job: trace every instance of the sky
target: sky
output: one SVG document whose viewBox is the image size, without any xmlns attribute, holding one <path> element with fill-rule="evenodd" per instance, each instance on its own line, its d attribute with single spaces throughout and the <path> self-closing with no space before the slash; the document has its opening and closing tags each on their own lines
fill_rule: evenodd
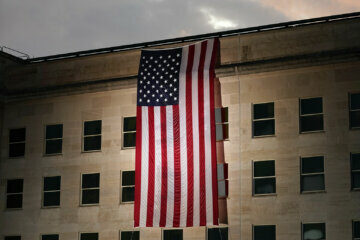
<svg viewBox="0 0 360 240">
<path fill-rule="evenodd" d="M 26 53 L 33 57 L 38 57 L 77 51 L 108 47 L 201 34 L 289 21 L 360 11 L 360 0 L 355 0 L 0 0 L 0 46 L 6 46 Z"/>
</svg>

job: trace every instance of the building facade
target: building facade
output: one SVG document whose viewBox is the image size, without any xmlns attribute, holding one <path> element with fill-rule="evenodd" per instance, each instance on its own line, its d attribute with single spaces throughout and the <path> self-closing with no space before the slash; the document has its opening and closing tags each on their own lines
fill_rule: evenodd
<svg viewBox="0 0 360 240">
<path fill-rule="evenodd" d="M 223 130 L 218 146 L 218 156 L 228 164 L 228 173 L 219 180 L 228 183 L 228 195 L 219 200 L 222 204 L 220 226 L 171 229 L 155 228 L 133 229 L 133 207 L 135 156 L 134 142 L 135 130 L 137 72 L 141 48 L 181 46 L 205 37 L 182 38 L 176 43 L 170 40 L 131 46 L 66 54 L 24 60 L 0 51 L 1 113 L 0 182 L 0 238 L 8 240 L 61 239 L 99 240 L 121 239 L 239 239 L 243 240 L 278 239 L 324 239 L 328 240 L 360 239 L 360 13 L 300 21 L 214 34 L 220 38 L 219 64 L 216 70 L 217 84 L 217 107 L 225 110 L 219 123 Z"/>
</svg>

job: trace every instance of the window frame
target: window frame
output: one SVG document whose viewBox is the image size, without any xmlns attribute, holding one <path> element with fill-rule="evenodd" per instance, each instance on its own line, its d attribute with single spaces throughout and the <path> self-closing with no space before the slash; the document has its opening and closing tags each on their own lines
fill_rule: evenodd
<svg viewBox="0 0 360 240">
<path fill-rule="evenodd" d="M 62 155 L 63 153 L 63 140 L 64 134 L 63 136 L 64 128 L 64 124 L 62 123 L 54 123 L 52 124 L 46 124 L 44 128 L 44 138 L 43 155 L 45 156 L 49 156 Z M 47 127 L 49 126 L 53 126 L 55 125 L 62 125 L 62 138 L 57 138 L 47 139 L 46 137 L 47 131 Z M 54 141 L 56 140 L 62 140 L 61 147 L 61 152 L 59 153 L 53 153 L 47 154 L 46 151 L 47 141 Z"/>
<path fill-rule="evenodd" d="M 276 240 L 276 232 L 277 234 L 276 228 L 276 224 L 258 224 L 260 225 L 256 224 L 252 224 L 252 240 L 254 240 L 255 234 L 255 227 L 268 226 L 274 226 L 275 228 L 275 240 Z"/>
<path fill-rule="evenodd" d="M 81 240 L 81 234 L 95 233 L 99 234 L 98 235 L 98 240 L 100 239 L 100 235 L 99 232 L 79 232 L 78 237 L 79 240 Z"/>
<path fill-rule="evenodd" d="M 354 233 L 355 235 L 355 229 L 354 224 L 355 226 L 355 222 L 359 222 L 360 225 L 360 218 L 359 220 L 355 219 L 356 220 L 352 220 L 352 240 L 360 240 L 360 236 L 359 238 L 355 238 Z"/>
<path fill-rule="evenodd" d="M 316 97 L 311 97 L 299 98 L 299 134 L 314 133 L 318 133 L 325 132 L 325 126 L 324 115 L 325 117 L 324 110 L 324 97 L 320 96 L 314 96 Z M 308 131 L 302 131 L 301 128 L 302 128 L 301 123 L 301 118 L 303 117 L 314 116 L 318 116 L 316 115 L 322 116 L 323 127 L 324 128 L 320 130 Z M 301 109 L 302 111 L 301 104 L 301 100 L 311 99 L 315 99 L 313 98 L 321 98 L 322 106 L 322 112 L 320 113 L 305 114 L 301 114 Z"/>
<path fill-rule="evenodd" d="M 5 201 L 5 210 L 9 211 L 16 210 L 22 210 L 23 208 L 23 201 L 24 191 L 24 187 L 25 183 L 24 178 L 12 178 L 10 179 L 6 179 L 6 197 L 4 203 Z M 22 192 L 20 193 L 8 193 L 8 181 L 11 180 L 18 180 L 21 179 L 23 180 L 23 185 Z M 7 202 L 8 200 L 7 199 L 8 195 L 18 195 L 21 194 L 22 198 L 22 206 L 19 208 L 8 208 L 7 206 Z M 13 235 L 16 236 L 22 236 L 20 235 Z"/>
<path fill-rule="evenodd" d="M 123 202 L 122 200 L 123 190 L 122 192 L 123 187 L 128 188 L 134 188 L 135 190 L 135 184 L 130 186 L 123 186 L 122 183 L 122 177 L 124 172 L 134 172 L 135 174 L 135 170 L 120 170 L 120 204 L 134 204 L 134 201 Z M 135 196 L 134 199 L 135 201 Z M 135 182 L 135 179 L 134 180 Z"/>
<path fill-rule="evenodd" d="M 360 154 L 360 152 L 350 152 L 350 176 L 351 180 L 350 178 L 351 184 L 350 182 L 351 191 L 360 191 L 360 187 L 354 188 L 353 185 L 353 173 L 360 173 L 360 169 L 358 170 L 353 170 L 353 162 L 352 164 L 353 160 L 352 162 L 353 156 L 355 154 Z"/>
<path fill-rule="evenodd" d="M 301 157 L 300 155 L 300 194 L 304 194 L 319 193 L 326 193 L 326 184 L 325 171 L 326 173 L 325 164 L 325 156 L 323 155 L 313 155 L 315 156 L 311 156 Z M 302 159 L 307 158 L 312 158 L 315 157 L 322 157 L 323 159 L 323 172 L 309 173 L 302 174 Z M 305 176 L 314 176 L 316 175 L 323 175 L 324 181 L 324 189 L 322 190 L 318 190 L 302 191 L 303 184 L 302 181 L 302 177 Z"/>
<path fill-rule="evenodd" d="M 58 235 L 58 239 L 60 240 L 60 234 L 58 233 L 41 233 L 40 236 L 40 240 L 42 240 L 42 236 L 47 235 Z"/>
<path fill-rule="evenodd" d="M 304 225 L 313 224 L 324 224 L 324 228 L 325 232 L 324 231 L 325 235 L 325 238 L 321 239 L 322 240 L 326 240 L 326 222 L 305 222 L 307 223 L 301 222 L 301 240 L 304 240 Z"/>
<path fill-rule="evenodd" d="M 100 205 L 100 180 L 101 180 L 100 176 L 101 176 L 100 172 L 91 172 L 89 173 L 81 173 L 80 176 L 80 206 L 96 206 Z M 99 184 L 98 188 L 88 188 L 83 189 L 83 185 L 82 176 L 84 175 L 88 175 L 90 174 L 99 174 Z M 99 192 L 99 199 L 98 203 L 87 203 L 89 204 L 84 203 L 84 204 L 82 203 L 83 195 L 83 190 L 95 190 L 97 189 Z M 89 233 L 88 232 L 85 232 L 85 233 Z M 90 233 L 92 233 L 93 232 L 89 232 Z M 83 233 L 82 231 L 81 233 Z"/>
<path fill-rule="evenodd" d="M 351 95 L 356 94 L 360 94 L 360 92 L 351 92 L 353 93 L 349 93 L 348 96 L 348 102 L 349 118 L 349 130 L 359 130 L 360 128 L 360 127 L 351 127 L 351 112 L 360 112 L 360 109 L 354 109 L 356 110 L 351 109 Z"/>
<path fill-rule="evenodd" d="M 57 175 L 55 176 L 43 176 L 42 179 L 43 180 L 42 183 L 42 195 L 41 204 L 41 208 L 60 208 L 61 206 L 61 176 Z M 60 197 L 59 201 L 59 205 L 48 206 L 44 206 L 45 194 L 45 192 L 59 192 L 60 194 L 59 199 Z M 46 191 L 44 190 L 45 184 L 45 178 L 49 178 L 47 177 L 60 177 L 60 189 L 58 190 L 50 190 Z M 45 233 L 44 235 L 46 235 Z"/>
<path fill-rule="evenodd" d="M 131 118 L 135 117 L 135 122 L 137 117 L 136 115 L 134 116 L 123 116 L 122 119 L 122 124 L 121 128 L 122 132 L 122 148 L 123 150 L 128 149 L 135 149 L 136 147 L 136 143 L 135 141 L 135 146 L 127 147 L 124 146 L 125 140 L 125 133 L 135 133 L 136 135 L 136 128 L 135 131 L 124 131 L 125 119 L 126 118 Z"/>
<path fill-rule="evenodd" d="M 178 227 L 174 228 L 164 227 L 165 228 L 161 228 L 161 240 L 165 240 L 164 237 L 164 231 L 171 230 L 181 230 L 182 232 L 182 240 L 184 240 L 184 228 L 182 227 Z"/>
<path fill-rule="evenodd" d="M 100 152 L 102 151 L 102 139 L 103 141 L 102 132 L 103 124 L 101 119 L 96 119 L 94 120 L 83 120 L 82 125 L 82 153 Z M 96 134 L 88 135 L 85 136 L 85 123 L 88 122 L 93 122 L 96 121 L 100 121 L 101 123 L 101 132 L 100 134 Z M 97 137 L 95 136 L 100 136 L 100 149 L 96 150 L 85 150 L 85 138 L 88 137 Z"/>
<path fill-rule="evenodd" d="M 275 111 L 275 102 L 263 102 L 261 103 L 252 103 L 251 106 L 252 127 L 252 138 L 259 138 L 272 137 L 276 137 L 276 128 Z M 274 114 L 273 118 L 268 118 L 254 119 L 254 113 L 255 115 L 254 107 L 255 105 L 264 104 L 270 104 L 268 103 L 273 103 L 274 107 Z M 268 120 L 274 120 L 274 134 L 266 135 L 255 136 L 254 134 L 255 132 L 255 125 L 254 123 L 258 121 L 265 121 Z"/>
<path fill-rule="evenodd" d="M 216 109 L 220 109 L 220 112 L 221 110 L 226 108 L 227 110 L 228 115 L 227 118 L 228 121 L 226 122 L 216 122 L 216 118 L 215 121 L 215 139 L 216 137 L 216 126 L 219 125 L 227 125 L 227 127 L 228 133 L 227 131 L 228 138 L 220 139 L 221 140 L 216 140 L 216 142 L 227 141 L 231 140 L 230 139 L 229 122 L 229 107 L 215 107 L 214 111 L 216 116 Z"/>
<path fill-rule="evenodd" d="M 26 129 L 28 129 L 24 126 L 20 126 L 22 127 L 10 128 L 8 130 L 8 157 L 9 159 L 24 158 L 26 153 Z M 25 137 L 24 141 L 14 142 L 10 142 L 10 134 L 11 130 L 15 130 L 18 129 L 25 129 Z M 13 144 L 18 144 L 20 143 L 24 143 L 24 155 L 20 156 L 11 157 L 10 154 L 10 145 Z"/>
<path fill-rule="evenodd" d="M 211 229 L 216 229 L 227 228 L 228 230 L 228 240 L 229 238 L 229 226 L 227 225 L 220 225 L 220 222 L 218 226 L 216 226 L 206 227 L 206 240 L 210 239 L 209 238 L 209 235 L 208 230 Z"/>
<path fill-rule="evenodd" d="M 119 239 L 122 240 L 123 240 L 121 237 L 121 233 L 124 232 L 139 232 L 139 240 L 141 239 L 141 233 L 140 229 L 136 230 L 135 228 L 131 229 L 120 229 L 119 232 Z"/>
<path fill-rule="evenodd" d="M 266 196 L 275 196 L 277 195 L 276 190 L 276 161 L 274 160 L 253 160 L 252 163 L 252 195 L 253 197 Z M 275 191 L 276 192 L 272 193 L 256 194 L 255 191 L 255 180 L 258 179 L 271 179 L 269 178 L 274 178 L 275 180 Z M 265 162 L 267 161 L 273 161 L 274 163 L 274 176 L 256 177 L 254 176 L 255 172 L 255 163 L 258 162 Z"/>
</svg>

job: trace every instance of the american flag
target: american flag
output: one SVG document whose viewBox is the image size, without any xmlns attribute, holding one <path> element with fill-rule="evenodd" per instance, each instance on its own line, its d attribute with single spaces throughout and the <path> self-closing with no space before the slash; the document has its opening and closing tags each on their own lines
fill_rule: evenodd
<svg viewBox="0 0 360 240">
<path fill-rule="evenodd" d="M 214 225 L 218 225 L 218 205 L 216 163 L 216 152 L 214 98 L 214 67 L 219 39 L 212 39 L 179 48 L 156 50 L 143 50 L 141 56 L 138 77 L 136 130 L 135 200 L 134 211 L 134 227 L 184 227 Z"/>
</svg>

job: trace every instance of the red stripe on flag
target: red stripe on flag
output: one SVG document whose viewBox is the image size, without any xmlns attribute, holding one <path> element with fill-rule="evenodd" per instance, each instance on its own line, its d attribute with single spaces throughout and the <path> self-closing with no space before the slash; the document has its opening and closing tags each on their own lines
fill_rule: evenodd
<svg viewBox="0 0 360 240">
<path fill-rule="evenodd" d="M 201 45 L 201 50 L 199 66 L 198 73 L 198 104 L 199 126 L 199 173 L 200 179 L 199 183 L 200 195 L 200 226 L 206 226 L 206 191 L 205 173 L 207 169 L 205 167 L 205 144 L 204 121 L 204 67 L 205 57 L 206 55 L 207 41 L 203 41 Z"/>
<path fill-rule="evenodd" d="M 178 227 L 180 224 L 180 216 L 181 194 L 181 175 L 180 154 L 180 128 L 179 105 L 173 105 L 173 125 L 174 147 L 174 210 L 173 223 L 173 227 Z"/>
<path fill-rule="evenodd" d="M 149 162 L 148 183 L 148 190 L 147 209 L 147 213 L 146 226 L 148 227 L 152 227 L 153 225 L 154 203 L 154 191 L 155 183 L 154 185 L 155 171 L 155 140 L 154 119 L 154 107 L 148 107 L 149 137 Z"/>
<path fill-rule="evenodd" d="M 166 224 L 167 201 L 167 180 L 168 176 L 167 161 L 167 133 L 166 110 L 166 106 L 161 106 L 160 108 L 161 122 L 161 146 L 162 160 L 161 181 L 161 202 L 160 221 L 159 226 L 163 228 Z"/>
<path fill-rule="evenodd" d="M 193 226 L 193 214 L 194 192 L 193 194 L 194 188 L 194 174 L 193 151 L 193 144 L 192 111 L 192 72 L 194 57 L 195 45 L 190 45 L 188 55 L 188 60 L 186 72 L 186 122 L 187 144 L 187 163 L 188 177 L 187 181 L 188 181 L 187 185 L 188 189 L 187 210 L 187 217 L 186 226 Z"/>
<path fill-rule="evenodd" d="M 137 106 L 136 127 L 136 153 L 135 174 L 135 188 L 134 219 L 134 226 L 137 227 L 139 226 L 140 211 L 141 187 L 141 143 L 142 135 L 141 137 L 142 131 L 142 108 L 141 106 Z"/>
</svg>

